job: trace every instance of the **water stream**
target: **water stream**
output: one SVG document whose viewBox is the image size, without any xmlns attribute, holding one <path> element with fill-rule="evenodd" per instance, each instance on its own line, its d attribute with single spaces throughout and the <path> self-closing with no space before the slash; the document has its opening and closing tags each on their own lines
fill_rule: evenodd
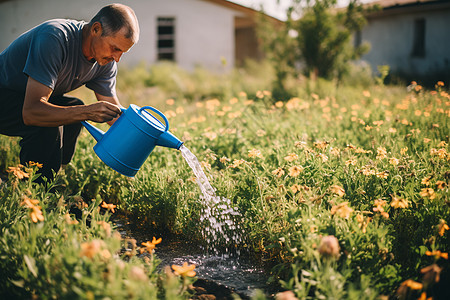
<svg viewBox="0 0 450 300">
<path fill-rule="evenodd" d="M 188 148 L 183 145 L 179 149 L 182 155 L 195 174 L 197 179 L 196 181 L 202 193 L 200 200 L 202 203 L 202 209 L 200 219 L 200 227 L 202 235 L 208 246 L 207 250 L 212 252 L 217 255 L 220 253 L 219 248 L 224 249 L 227 254 L 234 254 L 234 250 L 239 256 L 239 250 L 235 247 L 242 243 L 243 232 L 241 227 L 238 222 L 241 216 L 237 209 L 232 206 L 230 200 L 224 197 L 217 196 L 213 187 L 212 187 L 197 158 Z"/>
</svg>

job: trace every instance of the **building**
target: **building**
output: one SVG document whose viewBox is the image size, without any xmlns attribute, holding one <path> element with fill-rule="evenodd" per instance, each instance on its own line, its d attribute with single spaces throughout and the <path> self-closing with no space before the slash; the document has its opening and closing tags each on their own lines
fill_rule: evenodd
<svg viewBox="0 0 450 300">
<path fill-rule="evenodd" d="M 368 62 L 375 71 L 379 65 L 389 65 L 392 74 L 398 75 L 409 80 L 422 80 L 432 84 L 439 80 L 450 81 L 450 36 L 449 32 L 450 24 L 450 0 L 383 0 L 369 4 L 380 6 L 379 10 L 367 14 L 368 25 L 355 37 L 355 43 L 369 42 L 371 50 L 361 58 Z"/>
<path fill-rule="evenodd" d="M 238 64 L 248 57 L 257 59 L 262 57 L 258 44 L 255 32 L 255 17 L 258 11 L 224 0 L 124 0 L 119 2 L 128 5 L 134 9 L 139 20 L 141 33 L 139 42 L 131 49 L 130 54 L 125 54 L 122 59 L 124 64 L 131 65 L 142 62 L 152 64 L 160 60 L 169 60 L 174 61 L 187 70 L 191 70 L 197 66 L 202 66 L 212 71 L 222 71 Z M 0 0 L 0 51 L 4 50 L 10 43 L 22 33 L 46 20 L 56 18 L 68 18 L 89 21 L 100 8 L 115 1 L 96 0 Z M 283 23 L 269 16 L 264 16 L 274 23 Z"/>
</svg>

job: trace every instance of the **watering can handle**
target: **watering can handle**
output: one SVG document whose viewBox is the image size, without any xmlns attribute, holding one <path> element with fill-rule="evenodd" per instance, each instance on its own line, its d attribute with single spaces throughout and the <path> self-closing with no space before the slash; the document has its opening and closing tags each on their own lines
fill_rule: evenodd
<svg viewBox="0 0 450 300">
<path fill-rule="evenodd" d="M 139 109 L 139 113 L 142 113 L 140 112 L 146 109 L 149 109 L 156 113 L 162 117 L 165 123 L 165 131 L 168 131 L 169 127 L 169 123 L 168 120 L 164 114 L 155 108 L 154 108 L 150 106 L 145 106 Z M 163 125 L 156 117 L 151 114 L 149 115 L 151 116 L 162 125 Z"/>
</svg>

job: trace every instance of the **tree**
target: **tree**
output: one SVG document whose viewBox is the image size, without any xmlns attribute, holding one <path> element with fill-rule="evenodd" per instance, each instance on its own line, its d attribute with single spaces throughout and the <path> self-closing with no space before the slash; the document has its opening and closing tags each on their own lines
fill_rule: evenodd
<svg viewBox="0 0 450 300">
<path fill-rule="evenodd" d="M 336 0 L 294 0 L 291 6 L 287 11 L 287 19 L 284 29 L 268 30 L 267 25 L 259 32 L 267 54 L 275 63 L 275 68 L 283 67 L 284 73 L 280 73 L 279 84 L 284 81 L 287 73 L 294 73 L 301 72 L 307 75 L 313 74 L 325 78 L 340 77 L 347 70 L 347 63 L 351 60 L 358 58 L 369 48 L 365 45 L 357 46 L 351 45 L 351 38 L 354 33 L 362 29 L 366 22 L 363 14 L 364 10 L 357 0 L 352 0 L 344 10 L 336 8 Z M 303 65 L 300 69 L 295 67 L 297 64 Z"/>
</svg>

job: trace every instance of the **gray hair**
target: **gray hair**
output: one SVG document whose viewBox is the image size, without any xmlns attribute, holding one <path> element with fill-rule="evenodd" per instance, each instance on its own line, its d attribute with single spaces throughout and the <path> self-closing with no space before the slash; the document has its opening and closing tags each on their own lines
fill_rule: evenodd
<svg viewBox="0 0 450 300">
<path fill-rule="evenodd" d="M 125 38 L 130 39 L 135 43 L 137 43 L 139 36 L 139 27 L 137 18 L 133 10 L 129 7 L 125 5 L 121 4 L 111 4 L 104 7 L 93 17 L 89 23 L 90 28 L 96 22 L 101 23 L 102 29 L 102 36 L 108 36 L 113 35 L 123 28 L 126 28 Z"/>
</svg>

